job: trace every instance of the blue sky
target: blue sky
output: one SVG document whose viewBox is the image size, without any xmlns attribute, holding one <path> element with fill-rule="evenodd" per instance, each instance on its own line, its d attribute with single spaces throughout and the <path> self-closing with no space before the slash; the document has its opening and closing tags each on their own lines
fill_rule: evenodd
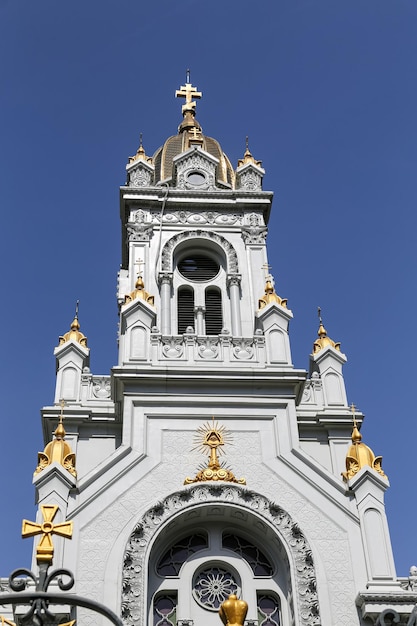
<svg viewBox="0 0 417 626">
<path fill-rule="evenodd" d="M 140 131 L 148 154 L 152 154 L 178 127 L 181 104 L 173 94 L 184 81 L 186 68 L 190 66 L 192 82 L 204 93 L 196 113 L 205 133 L 218 139 L 235 166 L 244 151 L 246 134 L 254 157 L 262 160 L 267 172 L 264 187 L 275 192 L 269 235 L 270 260 L 279 295 L 287 298 L 295 317 L 290 330 L 294 364 L 305 368 L 317 330 L 317 308 L 320 304 L 327 331 L 349 358 L 344 371 L 349 399 L 367 415 L 362 431 L 365 440 L 382 459 L 391 484 L 386 501 L 398 574 L 403 576 L 417 559 L 415 478 L 414 471 L 416 424 L 413 375 L 416 345 L 416 216 L 417 4 L 415 0 L 338 0 L 189 1 L 92 0 L 63 3 L 52 0 L 0 0 L 0 205 L 2 210 L 1 249 L 3 273 L 1 434 L 2 452 L 2 497 L 0 575 L 7 576 L 14 567 L 30 565 L 31 540 L 20 540 L 21 519 L 35 516 L 32 475 L 42 443 L 39 408 L 53 401 L 55 369 L 53 350 L 59 335 L 68 330 L 76 300 L 80 298 L 80 321 L 91 346 L 91 366 L 94 374 L 108 374 L 116 359 L 117 310 L 115 292 L 120 253 L 118 186 L 124 183 L 126 159 L 136 151 Z"/>
</svg>

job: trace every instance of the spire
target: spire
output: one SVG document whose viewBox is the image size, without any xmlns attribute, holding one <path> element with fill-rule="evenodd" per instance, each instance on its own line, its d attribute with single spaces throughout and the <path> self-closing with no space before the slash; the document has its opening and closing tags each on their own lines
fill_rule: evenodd
<svg viewBox="0 0 417 626">
<path fill-rule="evenodd" d="M 152 164 L 152 158 L 147 156 L 143 147 L 142 140 L 142 133 L 140 133 L 140 137 L 139 146 L 137 151 L 135 155 L 131 157 L 129 157 L 129 164 L 139 160 L 147 161 L 145 162 Z"/>
<path fill-rule="evenodd" d="M 276 293 L 273 285 L 272 278 L 271 274 L 267 274 L 265 278 L 266 282 L 265 287 L 265 294 L 259 299 L 258 304 L 259 310 L 263 309 L 266 306 L 271 303 L 277 303 L 284 308 L 287 308 L 287 304 L 288 300 L 280 298 Z M 262 268 L 267 272 L 272 267 L 266 264 Z"/>
<path fill-rule="evenodd" d="M 262 166 L 262 161 L 259 161 L 255 160 L 251 153 L 249 149 L 248 142 L 248 136 L 246 136 L 246 149 L 243 158 L 238 160 L 238 167 L 240 167 L 249 163 L 253 164 L 260 167 Z"/>
<path fill-rule="evenodd" d="M 192 98 L 199 99 L 202 97 L 202 92 L 198 92 L 196 87 L 193 86 L 190 81 L 190 70 L 187 68 L 186 77 L 186 81 L 185 85 L 182 85 L 179 90 L 176 90 L 175 95 L 177 97 L 185 98 L 185 103 L 182 107 L 183 121 L 179 127 L 179 133 L 194 127 L 201 131 L 200 125 L 195 118 L 196 103 Z"/>
<path fill-rule="evenodd" d="M 313 347 L 313 354 L 317 353 L 321 350 L 330 345 L 337 350 L 340 351 L 340 342 L 335 342 L 327 336 L 327 332 L 323 325 L 321 314 L 321 308 L 318 306 L 319 327 L 318 332 L 318 339 L 314 342 Z"/>
<path fill-rule="evenodd" d="M 346 482 L 357 474 L 362 467 L 369 466 L 381 475 L 382 477 L 387 478 L 386 475 L 382 469 L 382 456 L 375 457 L 374 453 L 366 444 L 362 443 L 362 437 L 358 428 L 355 416 L 355 406 L 352 402 L 351 409 L 353 422 L 352 437 L 352 444 L 349 449 L 346 458 L 346 472 L 342 473 L 343 478 Z"/>
<path fill-rule="evenodd" d="M 70 330 L 62 336 L 59 337 L 59 345 L 61 345 L 72 340 L 77 342 L 84 347 L 87 347 L 87 338 L 84 334 L 80 332 L 80 325 L 78 319 L 79 301 L 78 299 L 76 303 L 75 316 L 70 326 Z"/>
<path fill-rule="evenodd" d="M 47 444 L 43 452 L 38 452 L 38 464 L 34 473 L 34 477 L 48 466 L 57 461 L 61 465 L 76 478 L 77 473 L 75 467 L 75 455 L 72 451 L 70 446 L 65 440 L 66 433 L 63 424 L 63 409 L 65 404 L 63 400 L 61 400 L 61 412 L 58 425 L 54 433 L 55 437 L 52 441 Z"/>
<path fill-rule="evenodd" d="M 203 467 L 197 474 L 194 479 L 186 477 L 184 484 L 191 484 L 196 482 L 217 481 L 234 482 L 232 483 L 247 484 L 244 478 L 238 479 L 234 476 L 233 472 L 221 465 L 217 456 L 222 453 L 221 448 L 225 443 L 230 442 L 231 438 L 230 433 L 222 426 L 214 422 L 214 417 L 211 423 L 206 423 L 198 429 L 195 439 L 198 448 L 202 451 L 208 446 L 210 453 L 207 467 Z"/>
</svg>

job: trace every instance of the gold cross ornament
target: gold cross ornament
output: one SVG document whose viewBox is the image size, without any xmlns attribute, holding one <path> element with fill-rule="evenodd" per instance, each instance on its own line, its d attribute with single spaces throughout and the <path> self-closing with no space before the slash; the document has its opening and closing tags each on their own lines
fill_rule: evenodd
<svg viewBox="0 0 417 626">
<path fill-rule="evenodd" d="M 197 104 L 191 100 L 194 98 L 199 99 L 202 97 L 202 92 L 198 92 L 196 87 L 193 87 L 192 84 L 187 81 L 185 85 L 181 86 L 179 90 L 176 90 L 175 96 L 185 98 L 186 104 L 182 106 L 182 112 L 189 110 L 194 110 Z"/>
<path fill-rule="evenodd" d="M 55 517 L 59 507 L 55 505 L 42 505 L 41 510 L 44 522 L 40 524 L 23 519 L 22 528 L 22 538 L 32 537 L 38 535 L 42 535 L 37 547 L 36 556 L 38 563 L 43 562 L 52 563 L 54 551 L 54 547 L 52 541 L 52 533 L 70 539 L 72 538 L 73 526 L 73 522 L 65 522 L 57 524 L 52 523 Z"/>
</svg>

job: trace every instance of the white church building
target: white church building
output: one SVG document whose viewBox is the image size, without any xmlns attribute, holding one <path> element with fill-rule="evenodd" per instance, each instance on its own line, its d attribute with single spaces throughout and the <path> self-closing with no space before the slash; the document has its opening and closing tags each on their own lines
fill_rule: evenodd
<svg viewBox="0 0 417 626">
<path fill-rule="evenodd" d="M 289 330 L 292 313 L 269 272 L 266 236 L 274 193 L 263 190 L 264 169 L 247 148 L 235 170 L 218 141 L 205 135 L 196 117 L 196 100 L 202 96 L 188 79 L 175 94 L 184 99 L 180 128 L 149 158 L 142 144 L 126 166 L 127 182 L 120 190 L 122 245 L 118 290 L 120 313 L 118 362 L 107 377 L 90 372 L 87 339 L 80 329 L 78 314 L 55 350 L 57 369 L 55 401 L 41 412 L 46 449 L 40 455 L 34 478 L 40 526 L 49 507 L 54 507 L 53 525 L 72 521 L 72 539 L 53 534 L 53 567 L 72 570 L 75 581 L 74 592 L 106 605 L 129 626 L 220 626 L 218 610 L 231 593 L 248 602 L 247 624 L 262 626 L 362 626 L 376 624 L 382 611 L 392 607 L 406 625 L 417 601 L 414 584 L 397 579 L 385 511 L 384 494 L 389 484 L 380 459 L 361 439 L 362 414 L 349 407 L 342 370 L 347 358 L 319 321 L 318 334 L 312 346 L 309 371 L 293 366 Z M 90 626 L 106 624 L 104 617 L 79 609 L 76 624 Z M 2 612 L 7 620 L 19 622 L 18 610 Z M 34 539 L 34 570 L 39 536 Z"/>
</svg>

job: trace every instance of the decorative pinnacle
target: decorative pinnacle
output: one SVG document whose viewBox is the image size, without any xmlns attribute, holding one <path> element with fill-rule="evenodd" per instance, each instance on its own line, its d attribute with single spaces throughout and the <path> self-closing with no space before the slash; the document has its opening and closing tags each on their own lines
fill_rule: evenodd
<svg viewBox="0 0 417 626">
<path fill-rule="evenodd" d="M 73 340 L 79 343 L 86 348 L 87 346 L 87 338 L 80 330 L 80 325 L 78 317 L 79 311 L 79 301 L 77 299 L 75 309 L 75 315 L 73 320 L 70 326 L 70 330 L 62 336 L 59 337 L 59 346 L 71 340 Z"/>
<path fill-rule="evenodd" d="M 73 522 L 65 522 L 57 524 L 52 523 L 55 517 L 59 507 L 55 505 L 42 505 L 41 510 L 44 522 L 40 524 L 26 520 L 22 521 L 22 538 L 32 537 L 38 535 L 42 535 L 36 550 L 36 556 L 38 564 L 43 563 L 52 563 L 54 551 L 52 536 L 54 534 L 71 539 L 73 530 Z"/>
<path fill-rule="evenodd" d="M 331 338 L 327 336 L 327 332 L 323 324 L 321 313 L 321 307 L 318 307 L 319 328 L 317 333 L 319 338 L 314 342 L 313 347 L 313 354 L 317 353 L 321 350 L 328 346 L 331 346 L 338 351 L 340 351 L 340 342 L 334 342 Z"/>
</svg>

